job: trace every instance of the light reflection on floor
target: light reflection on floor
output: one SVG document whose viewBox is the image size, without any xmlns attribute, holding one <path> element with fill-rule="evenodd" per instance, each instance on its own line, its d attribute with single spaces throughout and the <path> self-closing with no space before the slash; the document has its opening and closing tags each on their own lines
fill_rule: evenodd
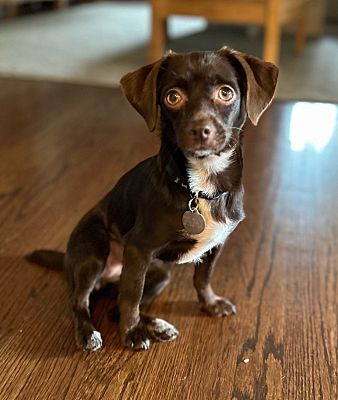
<svg viewBox="0 0 338 400">
<path fill-rule="evenodd" d="M 305 150 L 310 145 L 318 153 L 323 151 L 330 141 L 334 132 L 336 125 L 338 110 L 337 106 L 332 104 L 320 103 L 297 102 L 293 107 L 291 113 L 289 136 L 291 147 L 292 150 L 298 152 Z"/>
</svg>

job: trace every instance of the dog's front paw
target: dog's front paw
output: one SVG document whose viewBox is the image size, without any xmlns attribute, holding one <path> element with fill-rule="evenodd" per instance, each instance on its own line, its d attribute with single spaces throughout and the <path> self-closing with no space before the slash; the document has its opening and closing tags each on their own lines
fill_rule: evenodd
<svg viewBox="0 0 338 400">
<path fill-rule="evenodd" d="M 148 350 L 150 347 L 151 343 L 148 332 L 146 330 L 140 323 L 133 328 L 128 331 L 125 335 L 121 335 L 122 342 L 125 346 L 137 351 L 140 350 Z"/>
<path fill-rule="evenodd" d="M 171 324 L 164 320 L 159 318 L 152 318 L 143 316 L 142 321 L 146 326 L 148 332 L 152 339 L 163 342 L 168 341 L 172 341 L 176 339 L 179 335 L 179 331 Z"/>
<path fill-rule="evenodd" d="M 168 341 L 172 341 L 176 339 L 179 334 L 178 330 L 175 327 L 164 320 L 157 318 L 151 318 L 143 315 L 137 325 L 131 329 L 125 334 L 121 335 L 122 341 L 125 346 L 129 347 L 134 350 L 147 350 L 150 348 L 152 340 L 164 342 Z"/>
<path fill-rule="evenodd" d="M 84 351 L 95 351 L 99 350 L 102 346 L 103 343 L 102 340 L 100 332 L 94 330 L 94 331 L 91 332 L 85 335 L 78 333 L 76 337 L 77 346 L 83 348 Z"/>
<path fill-rule="evenodd" d="M 228 316 L 236 313 L 236 306 L 233 304 L 228 300 L 222 297 L 217 296 L 213 301 L 208 303 L 202 304 L 202 310 L 213 316 L 217 316 L 219 317 L 224 316 Z"/>
</svg>

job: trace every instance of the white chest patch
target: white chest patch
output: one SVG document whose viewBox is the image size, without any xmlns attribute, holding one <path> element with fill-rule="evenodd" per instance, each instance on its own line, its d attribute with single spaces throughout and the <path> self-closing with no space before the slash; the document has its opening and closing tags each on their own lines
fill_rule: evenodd
<svg viewBox="0 0 338 400">
<path fill-rule="evenodd" d="M 193 248 L 188 252 L 183 254 L 177 262 L 179 264 L 191 262 L 199 262 L 204 254 L 213 248 L 224 243 L 227 238 L 237 225 L 239 221 L 233 221 L 228 218 L 226 223 L 217 222 L 211 216 L 209 200 L 199 199 L 199 209 L 201 213 L 205 218 L 206 226 L 203 232 L 197 235 L 188 235 L 197 241 Z"/>
<path fill-rule="evenodd" d="M 206 222 L 206 226 L 203 232 L 197 235 L 187 235 L 197 241 L 197 242 L 191 250 L 180 257 L 177 263 L 200 262 L 203 255 L 214 247 L 221 245 L 235 228 L 240 221 L 233 221 L 227 218 L 226 223 L 215 221 L 211 214 L 210 205 L 210 200 L 199 199 L 199 210 Z M 190 188 L 194 192 L 202 192 L 211 196 L 217 192 L 217 189 L 209 179 L 210 175 L 219 173 L 225 170 L 231 164 L 231 160 L 233 153 L 232 149 L 217 155 L 211 155 L 202 159 L 192 158 L 188 159 L 188 166 L 187 170 Z"/>
<path fill-rule="evenodd" d="M 234 149 L 231 149 L 224 152 L 219 155 L 211 155 L 207 157 L 201 159 L 190 157 L 192 158 L 188 158 L 188 166 L 187 170 L 189 185 L 192 191 L 195 192 L 203 191 L 205 193 L 209 195 L 214 195 L 218 189 L 210 181 L 210 175 L 219 173 L 225 170 L 231 163 Z"/>
</svg>

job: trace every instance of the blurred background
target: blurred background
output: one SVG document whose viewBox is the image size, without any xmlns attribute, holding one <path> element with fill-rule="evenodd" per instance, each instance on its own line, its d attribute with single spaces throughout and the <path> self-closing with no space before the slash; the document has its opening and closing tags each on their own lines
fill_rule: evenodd
<svg viewBox="0 0 338 400">
<path fill-rule="evenodd" d="M 102 1 L 84 2 L 77 0 L 38 1 L 34 0 L 0 0 L 0 76 L 23 77 L 44 80 L 53 80 L 109 86 L 116 86 L 123 74 L 159 57 L 166 48 L 179 52 L 217 49 L 224 45 L 274 61 L 281 66 L 280 82 L 277 93 L 277 99 L 338 102 L 338 0 L 204 0 Z"/>
</svg>

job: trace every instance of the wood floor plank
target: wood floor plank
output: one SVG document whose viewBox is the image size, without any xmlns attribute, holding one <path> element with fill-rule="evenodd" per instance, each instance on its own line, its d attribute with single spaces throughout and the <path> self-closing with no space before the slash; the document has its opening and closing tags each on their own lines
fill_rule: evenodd
<svg viewBox="0 0 338 400">
<path fill-rule="evenodd" d="M 156 344 L 146 353 L 134 353 L 121 347 L 116 326 L 107 315 L 114 302 L 108 298 L 99 299 L 94 310 L 94 320 L 104 339 L 104 348 L 96 354 L 88 354 L 77 350 L 74 343 L 72 322 L 68 310 L 68 290 L 62 275 L 27 263 L 22 256 L 36 247 L 64 249 L 71 230 L 80 217 L 112 187 L 123 172 L 158 150 L 158 138 L 149 134 L 143 121 L 130 107 L 117 89 L 89 87 L 79 85 L 0 79 L 0 399 L 18 399 L 197 400 L 242 400 L 246 399 L 297 400 L 338 399 L 337 377 L 338 351 L 338 166 L 337 157 L 338 139 L 337 106 L 328 105 L 336 114 L 331 136 L 324 147 L 316 150 L 310 139 L 303 149 L 294 150 L 310 128 L 311 110 L 293 103 L 275 103 L 263 117 L 258 127 L 248 126 L 246 130 L 244 162 L 245 199 L 246 219 L 230 238 L 219 260 L 214 277 L 214 286 L 218 293 L 229 297 L 238 306 L 238 315 L 223 319 L 212 319 L 199 311 L 192 283 L 193 268 L 190 264 L 175 267 L 171 284 L 150 307 L 149 313 L 167 319 L 180 330 L 178 341 L 166 344 Z M 301 113 L 303 123 L 293 137 L 295 112 Z M 321 140 L 328 134 L 328 125 L 315 136 Z M 323 107 L 321 118 L 328 118 Z"/>
</svg>

